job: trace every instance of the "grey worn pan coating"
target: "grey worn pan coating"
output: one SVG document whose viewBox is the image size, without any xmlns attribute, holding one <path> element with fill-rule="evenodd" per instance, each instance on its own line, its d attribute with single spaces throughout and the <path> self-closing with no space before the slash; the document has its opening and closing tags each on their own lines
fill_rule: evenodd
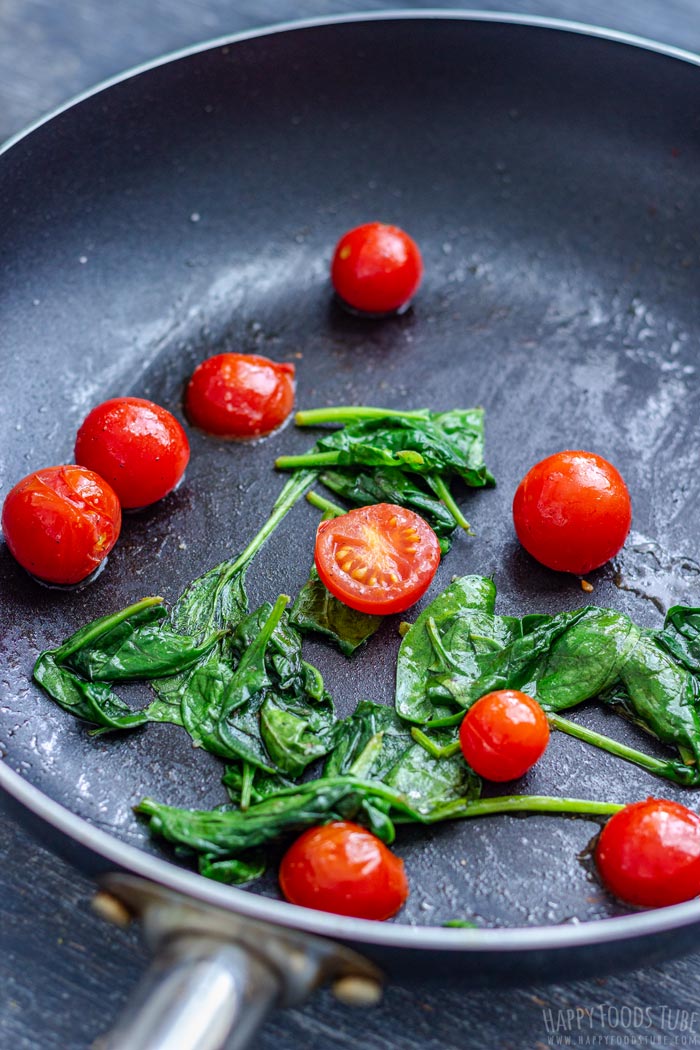
<svg viewBox="0 0 700 1050">
<path fill-rule="evenodd" d="M 0 451 L 2 495 L 30 469 L 71 460 L 76 427 L 93 404 L 120 393 L 148 396 L 180 415 L 183 384 L 199 359 L 224 349 L 261 353 L 296 363 L 300 406 L 354 402 L 441 409 L 482 403 L 487 411 L 487 459 L 499 482 L 496 490 L 465 495 L 463 505 L 478 535 L 459 537 L 440 570 L 432 595 L 457 572 L 493 574 L 502 612 L 556 611 L 586 602 L 576 579 L 546 571 L 519 549 L 511 529 L 510 502 L 518 479 L 537 458 L 566 447 L 593 449 L 617 463 L 634 497 L 634 534 L 620 572 L 649 597 L 697 601 L 691 558 L 697 551 L 700 445 L 698 402 L 700 77 L 693 57 L 567 27 L 450 15 L 344 20 L 243 37 L 174 58 L 93 93 L 13 143 L 0 157 L 2 406 Z M 173 726 L 153 726 L 135 736 L 91 739 L 84 728 L 45 699 L 29 680 L 34 657 L 87 620 L 152 592 L 173 600 L 189 579 L 242 547 L 264 519 L 283 481 L 271 468 L 275 455 L 306 449 L 310 435 L 290 427 L 258 445 L 223 444 L 191 431 L 192 459 L 184 485 L 159 505 L 129 517 L 105 573 L 90 587 L 69 593 L 46 589 L 29 580 L 1 545 L 3 675 L 0 714 L 1 781 L 59 846 L 91 871 L 128 870 L 220 907 L 350 943 L 405 980 L 412 973 L 468 973 L 471 980 L 523 980 L 647 962 L 695 944 L 700 904 L 630 916 L 601 890 L 583 854 L 599 827 L 587 819 L 505 817 L 401 833 L 398 850 L 406 860 L 413 893 L 398 920 L 381 926 L 294 909 L 277 901 L 273 880 L 258 895 L 205 882 L 151 842 L 130 808 L 145 793 L 176 804 L 207 806 L 223 801 L 219 765 Z M 332 301 L 327 275 L 332 245 L 343 230 L 375 217 L 407 227 L 423 249 L 426 277 L 412 309 L 400 318 L 372 322 L 347 316 Z M 655 794 L 695 802 L 695 796 L 559 735 L 521 790 L 624 802 Z M 343 714 L 362 696 L 391 702 L 397 635 L 394 620 L 351 663 L 317 643 L 308 646 Z M 249 576 L 253 601 L 298 589 L 308 572 L 317 511 L 297 506 L 256 561 Z M 594 603 L 622 608 L 644 625 L 660 622 L 655 602 L 617 587 L 612 566 L 592 574 Z M 653 751 L 633 728 L 590 707 L 583 720 Z M 468 917 L 484 929 L 443 930 L 444 921 Z"/>
</svg>

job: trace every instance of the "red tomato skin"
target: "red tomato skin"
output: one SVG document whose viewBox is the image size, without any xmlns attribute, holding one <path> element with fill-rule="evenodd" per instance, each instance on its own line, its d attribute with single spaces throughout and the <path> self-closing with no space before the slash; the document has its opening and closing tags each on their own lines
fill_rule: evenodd
<svg viewBox="0 0 700 1050">
<path fill-rule="evenodd" d="M 595 453 L 566 450 L 548 457 L 533 466 L 518 485 L 513 502 L 513 518 L 516 533 L 521 544 L 535 559 L 551 569 L 582 575 L 603 565 L 620 551 L 629 533 L 632 517 L 630 497 L 624 480 L 614 466 Z"/>
<path fill-rule="evenodd" d="M 93 472 L 77 465 L 61 465 L 36 471 L 22 479 L 6 496 L 2 512 L 2 528 L 9 550 L 22 567 L 41 580 L 55 584 L 75 584 L 85 579 L 99 566 L 117 541 L 121 526 L 121 507 L 117 496 L 109 484 Z"/>
<path fill-rule="evenodd" d="M 410 510 L 391 504 L 374 504 L 354 509 L 339 517 L 320 522 L 317 532 L 315 550 L 315 565 L 320 578 L 328 590 L 343 603 L 358 611 L 380 615 L 387 615 L 404 611 L 420 599 L 428 588 L 439 565 L 441 552 L 438 538 L 425 520 Z M 385 555 L 389 558 L 388 569 L 379 585 L 370 586 L 368 582 L 373 577 L 371 568 L 363 579 L 355 579 L 350 573 L 363 566 L 353 562 L 350 571 L 345 570 L 343 552 L 346 548 L 343 537 L 348 535 L 372 545 L 380 547 L 379 556 Z M 395 572 L 397 576 L 404 571 L 409 574 L 395 582 L 388 581 L 387 572 Z M 396 559 L 392 555 L 393 536 L 397 536 Z M 355 546 L 353 555 L 362 549 Z M 386 536 L 386 544 L 381 541 Z"/>
<path fill-rule="evenodd" d="M 295 367 L 292 363 L 272 361 L 262 356 L 231 353 L 223 353 L 206 359 L 197 366 L 189 382 L 185 396 L 185 411 L 191 423 L 208 433 L 221 437 L 237 439 L 255 438 L 267 435 L 280 427 L 292 411 L 295 391 Z"/>
<path fill-rule="evenodd" d="M 108 400 L 98 405 L 87 415 L 77 434 L 75 448 L 76 461 L 104 477 L 114 488 L 124 509 L 143 508 L 159 500 L 171 492 L 183 477 L 190 455 L 188 439 L 181 425 L 168 410 L 148 400 L 134 397 L 122 397 Z"/>
<path fill-rule="evenodd" d="M 600 834 L 595 850 L 595 860 L 602 882 L 613 895 L 630 904 L 645 907 L 663 907 L 692 899 L 700 895 L 700 816 L 684 806 L 672 801 L 650 798 L 629 805 L 611 817 Z"/>
<path fill-rule="evenodd" d="M 331 267 L 331 280 L 336 293 L 346 304 L 359 311 L 371 314 L 384 314 L 397 311 L 411 300 L 420 285 L 423 269 L 420 251 L 411 237 L 398 227 L 373 221 L 345 232 L 336 246 Z"/>
<path fill-rule="evenodd" d="M 366 919 L 385 920 L 397 913 L 408 897 L 409 888 L 402 860 L 390 851 L 378 838 L 361 826 L 345 821 L 337 821 L 326 825 L 309 829 L 300 836 L 285 853 L 280 866 L 279 879 L 283 894 L 290 903 L 336 914 Z"/>
<path fill-rule="evenodd" d="M 461 724 L 459 737 L 462 752 L 468 764 L 478 775 L 495 782 L 503 782 L 519 778 L 537 762 L 546 749 L 549 739 L 549 725 L 544 711 L 533 698 L 517 690 L 498 690 L 483 696 L 472 705 Z"/>
</svg>

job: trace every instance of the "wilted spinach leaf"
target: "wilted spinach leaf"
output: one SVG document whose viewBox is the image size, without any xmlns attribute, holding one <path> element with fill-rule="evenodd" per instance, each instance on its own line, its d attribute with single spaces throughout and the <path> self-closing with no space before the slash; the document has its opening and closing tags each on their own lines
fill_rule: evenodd
<svg viewBox="0 0 700 1050">
<path fill-rule="evenodd" d="M 383 617 L 353 610 L 331 594 L 319 578 L 316 569 L 312 567 L 309 578 L 297 597 L 289 617 L 290 623 L 303 633 L 319 633 L 331 639 L 345 655 L 349 656 L 375 633 L 381 624 Z"/>
</svg>

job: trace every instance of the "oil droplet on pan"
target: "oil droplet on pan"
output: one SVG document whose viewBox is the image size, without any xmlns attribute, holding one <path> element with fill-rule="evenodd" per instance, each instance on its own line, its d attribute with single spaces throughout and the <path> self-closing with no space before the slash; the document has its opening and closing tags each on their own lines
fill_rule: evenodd
<svg viewBox="0 0 700 1050">
<path fill-rule="evenodd" d="M 686 555 L 670 553 L 657 542 L 633 531 L 623 549 L 613 562 L 613 581 L 618 588 L 628 591 L 650 601 L 664 614 L 675 604 L 694 606 L 700 604 L 700 563 Z"/>
</svg>

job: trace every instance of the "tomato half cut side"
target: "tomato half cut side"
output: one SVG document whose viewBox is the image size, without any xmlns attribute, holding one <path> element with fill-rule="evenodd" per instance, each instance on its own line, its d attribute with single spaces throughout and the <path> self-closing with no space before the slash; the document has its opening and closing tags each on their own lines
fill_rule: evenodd
<svg viewBox="0 0 700 1050">
<path fill-rule="evenodd" d="M 6 496 L 2 512 L 2 529 L 8 548 L 22 567 L 41 581 L 59 585 L 71 585 L 83 581 L 99 567 L 118 539 L 121 526 L 121 508 L 117 495 L 108 483 L 94 472 L 77 465 L 62 465 L 35 471 L 16 484 Z"/>
<path fill-rule="evenodd" d="M 365 828 L 347 821 L 336 821 L 326 825 L 308 829 L 292 845 L 283 857 L 279 872 L 280 885 L 285 898 L 291 903 L 318 910 L 359 918 L 382 920 L 392 917 L 404 904 L 409 892 L 403 861 L 394 854 L 374 835 Z"/>
<path fill-rule="evenodd" d="M 352 510 L 342 516 L 321 522 L 317 532 L 315 550 L 315 563 L 320 579 L 333 595 L 350 607 L 362 612 L 383 615 L 404 611 L 416 602 L 429 587 L 440 561 L 440 548 L 437 536 L 425 520 L 410 510 L 391 504 L 374 504 Z"/>
</svg>

